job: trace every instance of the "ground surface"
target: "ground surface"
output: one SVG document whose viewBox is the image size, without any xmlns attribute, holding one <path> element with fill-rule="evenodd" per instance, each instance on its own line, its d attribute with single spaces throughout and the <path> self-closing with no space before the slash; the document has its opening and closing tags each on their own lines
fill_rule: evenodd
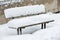
<svg viewBox="0 0 60 40">
<path fill-rule="evenodd" d="M 49 23 L 49 24 L 47 24 L 47 28 L 50 28 L 51 27 L 51 29 L 48 29 L 49 31 L 46 30 L 41 32 L 41 31 L 37 32 L 38 34 L 34 33 L 35 31 L 37 31 L 37 30 L 42 30 L 40 29 L 41 26 L 40 25 L 32 26 L 32 27 L 27 27 L 27 28 L 23 29 L 23 34 L 30 34 L 33 33 L 33 35 L 35 35 L 36 34 L 37 37 L 40 39 L 41 36 L 44 37 L 44 39 L 42 38 L 42 40 L 46 40 L 48 38 L 48 40 L 60 40 L 60 39 L 57 39 L 60 38 L 60 37 L 58 37 L 56 36 L 54 31 L 58 32 L 59 33 L 58 35 L 60 35 L 60 31 L 57 31 L 60 30 L 60 28 L 59 25 L 60 25 L 60 22 L 59 21 L 60 21 L 60 14 L 58 15 L 57 13 L 56 15 L 53 16 L 51 16 L 54 17 L 56 21 L 55 21 L 55 23 Z M 31 39 L 31 40 L 33 40 L 30 35 L 24 35 L 22 37 L 17 35 L 17 32 L 16 29 L 10 29 L 10 28 L 8 28 L 8 26 L 6 24 L 0 25 L 0 40 L 1 40 L 1 38 L 5 38 L 4 40 L 9 40 L 11 38 L 11 40 L 15 39 L 14 40 L 16 40 L 19 39 L 21 37 L 22 39 L 27 39 L 28 38 L 29 40 Z M 42 36 L 42 35 L 44 35 L 46 31 L 46 35 L 45 36 Z M 51 37 L 52 35 L 54 38 Z M 51 13 L 50 15 L 52 15 Z M 57 25 L 57 24 L 59 24 Z M 52 34 L 52 33 L 54 33 Z M 41 35 L 41 34 L 43 34 Z M 36 37 L 34 36 L 34 37 Z M 59 27 L 59 28 L 58 28 Z M 57 28 L 57 29 L 56 29 Z M 39 32 L 40 32 L 40 33 Z M 49 32 L 50 32 L 50 33 Z M 47 34 L 48 34 L 48 35 Z M 37 36 L 38 35 L 38 36 Z M 47 35 L 47 36 L 46 36 Z M 29 36 L 29 37 L 28 37 Z M 5 38 L 6 37 L 6 38 Z M 25 38 L 26 37 L 26 38 Z M 16 39 L 15 38 L 16 38 Z M 30 39 L 29 39 L 30 38 Z M 35 40 L 36 40 L 36 39 Z"/>
</svg>

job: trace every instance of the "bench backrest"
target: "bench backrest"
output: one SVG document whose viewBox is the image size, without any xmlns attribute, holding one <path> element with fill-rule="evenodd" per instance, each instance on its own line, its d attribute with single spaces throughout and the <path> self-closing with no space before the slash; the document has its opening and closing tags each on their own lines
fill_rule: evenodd
<svg viewBox="0 0 60 40">
<path fill-rule="evenodd" d="M 40 13 L 45 12 L 45 7 L 42 3 L 41 5 L 32 5 L 28 6 L 18 7 L 6 9 L 4 10 L 5 16 L 6 18 L 10 18 L 20 16 L 28 15 L 32 14 L 36 14 Z"/>
</svg>

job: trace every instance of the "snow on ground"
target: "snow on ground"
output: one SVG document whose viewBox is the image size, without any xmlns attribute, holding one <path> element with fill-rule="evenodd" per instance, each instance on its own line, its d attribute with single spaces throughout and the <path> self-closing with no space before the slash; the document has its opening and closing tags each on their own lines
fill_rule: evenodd
<svg viewBox="0 0 60 40">
<path fill-rule="evenodd" d="M 39 40 L 39 39 L 42 40 L 60 40 L 60 25 L 56 25 L 56 26 L 49 28 L 37 31 L 38 32 L 33 33 L 34 36 Z"/>
<path fill-rule="evenodd" d="M 4 25 L 0 25 L 0 34 L 1 36 L 3 35 L 3 36 L 17 35 L 17 30 L 16 29 L 10 29 L 10 28 L 8 28 L 8 26 L 5 24 Z M 32 27 L 28 27 L 22 30 L 23 31 L 23 34 L 29 34 L 32 33 L 40 29 L 40 25 L 32 26 Z M 36 27 L 37 26 L 37 27 Z"/>
<path fill-rule="evenodd" d="M 33 35 L 29 34 L 24 34 L 26 35 L 22 35 L 12 36 L 7 37 L 9 38 L 5 37 L 2 39 L 4 40 L 35 40 L 35 37 Z"/>
<path fill-rule="evenodd" d="M 47 25 L 48 28 L 47 29 L 44 29 L 42 30 L 40 29 L 40 25 L 30 27 L 23 29 L 23 35 L 20 35 L 18 36 L 16 31 L 16 29 L 9 29 L 8 26 L 5 23 L 4 25 L 0 25 L 0 39 L 2 38 L 2 40 L 9 40 L 10 39 L 10 40 L 60 40 L 60 13 L 59 14 L 51 14 L 51 12 L 47 13 L 46 17 L 48 17 L 50 14 L 51 16 L 55 21 L 51 23 L 49 23 Z M 33 33 L 33 34 L 29 34 L 29 33 Z M 44 16 L 45 17 L 45 16 Z M 40 29 L 40 30 L 39 29 Z M 37 31 L 38 30 L 38 31 Z M 36 32 L 35 31 L 36 31 Z M 34 33 L 33 32 L 34 32 Z"/>
<path fill-rule="evenodd" d="M 35 14 L 43 12 L 45 12 L 45 7 L 42 3 L 41 5 L 32 5 L 34 6 L 31 5 L 29 6 L 17 7 L 4 10 L 4 11 L 6 18 L 14 17 L 19 16 L 31 14 Z M 18 10 L 18 11 L 17 12 L 17 10 Z"/>
<path fill-rule="evenodd" d="M 11 36 L 7 36 L 2 38 L 4 39 L 1 40 L 60 40 L 60 30 L 59 32 L 60 28 L 59 26 L 57 27 L 58 26 L 54 26 L 54 27 L 41 30 L 37 31 L 32 34 L 19 35 Z"/>
<path fill-rule="evenodd" d="M 17 36 L 17 30 L 16 29 L 12 29 L 8 28 L 8 27 L 5 23 L 4 25 L 0 25 L 0 40 L 1 40 L 2 37 L 2 39 L 6 37 L 10 38 L 9 36 Z M 23 34 L 28 34 L 30 35 L 23 35 L 27 37 L 24 38 L 27 38 L 30 40 L 30 39 L 33 40 L 31 38 L 29 39 L 31 32 L 32 33 L 38 30 L 40 30 L 40 25 L 35 26 L 29 27 L 28 27 L 22 30 L 23 32 Z M 15 39 L 13 37 L 12 38 Z M 19 39 L 18 37 L 17 39 Z M 23 38 L 23 37 L 22 36 L 22 38 Z M 29 37 L 28 37 L 28 36 L 29 36 Z"/>
</svg>

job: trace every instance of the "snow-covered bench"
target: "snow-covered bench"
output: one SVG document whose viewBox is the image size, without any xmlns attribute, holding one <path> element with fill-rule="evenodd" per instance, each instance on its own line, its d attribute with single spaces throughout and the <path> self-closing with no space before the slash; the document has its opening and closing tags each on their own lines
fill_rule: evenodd
<svg viewBox="0 0 60 40">
<path fill-rule="evenodd" d="M 44 28 L 46 28 L 46 23 L 53 22 L 55 20 L 49 19 L 52 17 L 48 15 L 48 16 L 45 14 L 43 14 L 41 15 L 29 16 L 27 17 L 14 19 L 9 21 L 7 24 L 8 24 L 9 28 L 16 29 L 17 29 L 17 33 L 20 34 L 18 33 L 22 34 L 22 28 L 23 28 L 27 27 L 41 24 L 42 28 L 41 26 L 42 30 Z M 18 16 L 27 15 L 34 14 L 38 14 L 46 11 L 45 10 L 45 9 L 43 5 L 34 5 L 32 6 L 24 6 L 26 7 L 13 8 L 4 10 L 6 18 L 14 17 Z M 19 33 L 19 31 L 20 31 L 20 32 Z"/>
</svg>

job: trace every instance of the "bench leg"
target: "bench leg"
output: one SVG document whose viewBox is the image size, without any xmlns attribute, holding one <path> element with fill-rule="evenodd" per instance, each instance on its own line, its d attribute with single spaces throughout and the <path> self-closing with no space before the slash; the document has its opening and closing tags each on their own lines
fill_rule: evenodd
<svg viewBox="0 0 60 40">
<path fill-rule="evenodd" d="M 44 23 L 44 30 L 46 27 L 46 23 Z"/>
<path fill-rule="evenodd" d="M 19 27 L 17 30 L 17 34 L 19 35 Z"/>
<path fill-rule="evenodd" d="M 22 28 L 18 28 L 20 29 L 20 36 L 22 33 Z"/>
<path fill-rule="evenodd" d="M 43 29 L 43 22 L 41 25 L 41 29 Z"/>
</svg>

